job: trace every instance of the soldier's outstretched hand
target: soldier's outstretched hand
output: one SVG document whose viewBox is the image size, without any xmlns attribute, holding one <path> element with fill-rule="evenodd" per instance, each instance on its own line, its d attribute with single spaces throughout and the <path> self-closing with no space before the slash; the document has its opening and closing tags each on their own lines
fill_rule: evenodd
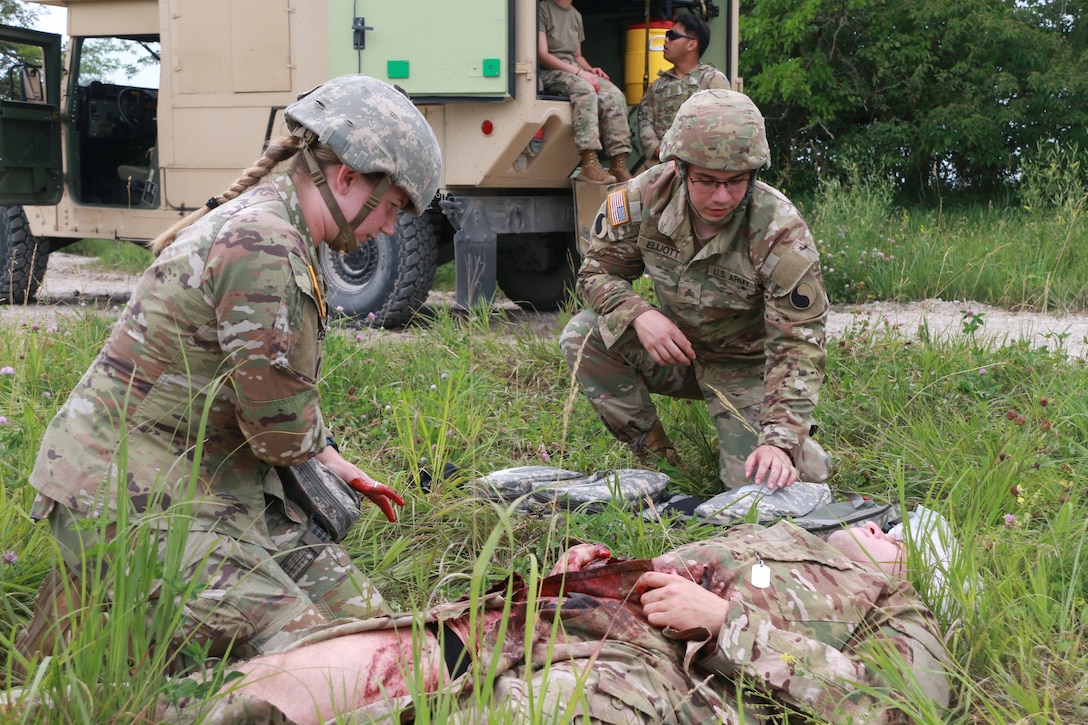
<svg viewBox="0 0 1088 725">
<path fill-rule="evenodd" d="M 688 365 L 696 359 L 693 347 L 688 339 L 672 320 L 656 309 L 646 311 L 634 319 L 633 324 L 639 340 L 657 364 L 665 366 Z"/>
</svg>

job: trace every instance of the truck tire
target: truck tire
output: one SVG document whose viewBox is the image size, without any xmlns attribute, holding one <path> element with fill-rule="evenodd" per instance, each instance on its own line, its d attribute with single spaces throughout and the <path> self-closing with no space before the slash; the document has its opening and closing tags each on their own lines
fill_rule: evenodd
<svg viewBox="0 0 1088 725">
<path fill-rule="evenodd" d="M 319 252 L 322 268 L 328 287 L 328 303 L 333 308 L 368 325 L 392 328 L 406 324 L 424 304 L 433 283 L 437 267 L 438 229 L 432 212 L 426 212 L 420 218 L 400 213 L 394 236 L 381 234 L 349 254 L 334 251 L 322 244 Z"/>
<path fill-rule="evenodd" d="M 576 272 L 581 261 L 572 233 L 549 233 L 534 235 L 519 235 L 518 244 L 502 245 L 497 261 L 496 282 L 505 295 L 523 309 L 546 312 L 558 310 L 573 297 Z"/>
<path fill-rule="evenodd" d="M 45 274 L 49 249 L 48 240 L 32 235 L 22 206 L 0 206 L 0 265 L 0 304 L 27 304 L 35 301 L 38 290 Z"/>
</svg>

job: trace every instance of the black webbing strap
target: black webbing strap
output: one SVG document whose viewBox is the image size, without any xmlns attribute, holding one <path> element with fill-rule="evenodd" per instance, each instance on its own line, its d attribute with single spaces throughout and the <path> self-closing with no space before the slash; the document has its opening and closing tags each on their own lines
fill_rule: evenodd
<svg viewBox="0 0 1088 725">
<path fill-rule="evenodd" d="M 470 660 L 463 642 L 445 622 L 425 622 L 425 628 L 432 633 L 439 642 L 442 648 L 445 663 L 451 679 L 456 679 L 464 674 L 469 670 Z"/>
</svg>

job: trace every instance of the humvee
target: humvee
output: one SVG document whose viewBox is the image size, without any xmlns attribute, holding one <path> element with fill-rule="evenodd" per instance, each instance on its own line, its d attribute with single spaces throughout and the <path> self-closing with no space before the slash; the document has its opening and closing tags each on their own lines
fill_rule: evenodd
<svg viewBox="0 0 1088 725">
<path fill-rule="evenodd" d="M 491 302 L 498 289 L 524 308 L 554 309 L 568 297 L 578 260 L 576 228 L 599 207 L 602 188 L 572 179 L 579 160 L 574 148 L 569 100 L 543 95 L 538 82 L 536 0 L 101 0 L 32 0 L 68 8 L 68 39 L 63 68 L 59 35 L 0 26 L 0 283 L 0 302 L 32 302 L 44 276 L 48 254 L 84 237 L 146 243 L 172 222 L 227 187 L 260 154 L 268 138 L 285 132 L 282 110 L 301 93 L 339 74 L 364 73 L 397 85 L 409 94 L 433 127 L 444 153 L 441 191 L 423 217 L 401 215 L 393 238 L 382 235 L 347 256 L 322 247 L 320 253 L 331 305 L 344 314 L 389 327 L 406 323 L 425 301 L 439 264 L 455 262 L 456 304 L 466 308 Z M 588 34 L 582 53 L 627 92 L 633 122 L 635 103 L 663 63 L 654 30 L 679 12 L 696 12 L 710 24 L 713 42 L 704 57 L 737 82 L 737 0 L 576 0 Z M 95 66 L 104 45 L 151 69 L 124 83 L 103 81 Z"/>
</svg>

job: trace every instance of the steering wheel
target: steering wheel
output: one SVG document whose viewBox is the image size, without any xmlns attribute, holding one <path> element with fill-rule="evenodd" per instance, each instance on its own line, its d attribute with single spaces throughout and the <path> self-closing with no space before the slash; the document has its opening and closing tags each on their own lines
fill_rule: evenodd
<svg viewBox="0 0 1088 725">
<path fill-rule="evenodd" d="M 117 107 L 120 120 L 131 129 L 138 131 L 144 131 L 153 128 L 156 122 L 157 97 L 144 89 L 135 87 L 124 87 L 117 96 Z"/>
</svg>

